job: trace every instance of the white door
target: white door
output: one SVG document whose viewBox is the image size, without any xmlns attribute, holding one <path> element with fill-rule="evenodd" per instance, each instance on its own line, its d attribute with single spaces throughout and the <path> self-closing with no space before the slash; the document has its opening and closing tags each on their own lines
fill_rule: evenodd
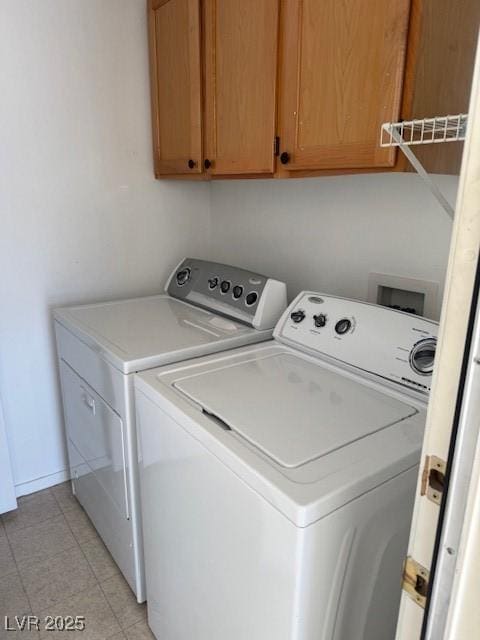
<svg viewBox="0 0 480 640">
<path fill-rule="evenodd" d="M 477 573 L 469 574 L 475 566 L 468 558 L 473 549 L 476 567 L 480 566 L 478 548 L 471 542 L 478 540 L 478 505 L 474 500 L 478 495 L 479 477 L 477 444 L 479 412 L 478 399 L 479 336 L 472 331 L 477 289 L 476 279 L 480 245 L 480 46 L 477 55 L 469 113 L 468 135 L 465 145 L 445 290 L 434 376 L 427 419 L 418 487 L 408 551 L 410 560 L 406 572 L 396 639 L 401 640 L 470 640 L 477 637 L 480 623 L 480 585 Z M 462 415 L 468 416 L 469 432 L 462 430 Z M 464 629 L 475 628 L 474 636 Z M 463 451 L 463 465 L 458 467 Z M 463 531 L 458 526 L 464 521 Z"/>
<path fill-rule="evenodd" d="M 12 510 L 16 508 L 17 504 L 13 479 L 9 452 L 2 406 L 0 398 L 0 514 Z"/>
</svg>

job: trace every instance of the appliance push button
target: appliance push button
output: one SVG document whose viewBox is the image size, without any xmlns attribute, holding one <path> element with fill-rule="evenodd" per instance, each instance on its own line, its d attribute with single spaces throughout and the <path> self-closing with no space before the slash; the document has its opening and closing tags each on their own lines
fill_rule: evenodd
<svg viewBox="0 0 480 640">
<path fill-rule="evenodd" d="M 251 306 L 257 302 L 258 297 L 258 293 L 255 291 L 251 292 L 246 296 L 246 304 L 247 306 Z"/>
<path fill-rule="evenodd" d="M 222 293 L 225 294 L 230 290 L 231 283 L 229 281 L 225 280 L 224 279 L 221 283 L 220 288 Z"/>
<path fill-rule="evenodd" d="M 242 296 L 243 292 L 243 288 L 241 285 L 237 285 L 233 287 L 233 296 L 235 299 L 239 299 Z"/>
</svg>

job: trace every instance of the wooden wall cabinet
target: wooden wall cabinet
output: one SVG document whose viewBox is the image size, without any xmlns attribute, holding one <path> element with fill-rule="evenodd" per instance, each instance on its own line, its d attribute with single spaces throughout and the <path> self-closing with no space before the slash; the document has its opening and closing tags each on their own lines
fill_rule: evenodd
<svg viewBox="0 0 480 640">
<path fill-rule="evenodd" d="M 227 177 L 291 177 L 349 172 L 404 170 L 408 166 L 394 148 L 382 148 L 379 144 L 382 122 L 436 115 L 452 114 L 461 103 L 467 105 L 476 31 L 480 17 L 480 1 L 474 0 L 148 0 L 155 176 L 214 180 Z M 431 163 L 445 172 L 455 171 L 456 160 Z M 455 83 L 460 72 L 464 80 L 458 92 Z M 448 78 L 441 71 L 448 68 Z"/>
<path fill-rule="evenodd" d="M 202 170 L 202 87 L 200 27 L 201 21 L 199 0 L 149 0 L 148 10 L 152 119 L 154 162 L 155 175 L 159 178 L 192 173 L 199 174 Z"/>
<path fill-rule="evenodd" d="M 155 173 L 156 177 L 199 176 L 272 175 L 275 167 L 273 150 L 276 121 L 276 94 L 279 0 L 150 0 L 148 6 Z"/>
<path fill-rule="evenodd" d="M 371 168 L 392 166 L 395 161 L 395 149 L 379 147 L 380 126 L 383 122 L 399 120 L 410 4 L 410 0 L 369 0 L 365 1 L 311 0 L 282 0 L 281 47 L 281 60 L 279 82 L 279 121 L 280 152 L 286 168 L 293 170 Z"/>
<path fill-rule="evenodd" d="M 276 87 L 278 48 L 278 0 L 204 0 L 204 47 L 205 79 L 204 127 L 205 157 L 210 162 L 209 175 L 274 174 L 274 143 L 276 120 Z"/>
</svg>

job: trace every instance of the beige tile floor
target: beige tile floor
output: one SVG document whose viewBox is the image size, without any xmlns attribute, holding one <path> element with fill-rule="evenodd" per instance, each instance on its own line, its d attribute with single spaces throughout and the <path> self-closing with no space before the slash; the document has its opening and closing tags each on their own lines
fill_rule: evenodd
<svg viewBox="0 0 480 640">
<path fill-rule="evenodd" d="M 18 499 L 18 509 L 0 517 L 0 640 L 13 640 L 19 635 L 41 640 L 52 635 L 52 631 L 9 631 L 5 629 L 5 615 L 12 622 L 15 616 L 34 615 L 42 620 L 47 616 L 85 616 L 85 630 L 53 632 L 53 636 L 64 635 L 84 640 L 154 640 L 146 622 L 146 606 L 138 604 L 133 594 L 85 513 L 71 493 L 69 482 Z"/>
</svg>

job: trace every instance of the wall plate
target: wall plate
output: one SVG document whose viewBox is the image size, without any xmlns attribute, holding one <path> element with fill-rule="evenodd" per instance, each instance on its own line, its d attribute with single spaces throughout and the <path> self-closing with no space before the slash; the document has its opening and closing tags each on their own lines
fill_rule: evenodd
<svg viewBox="0 0 480 640">
<path fill-rule="evenodd" d="M 374 272 L 369 274 L 368 287 L 368 301 L 377 304 L 384 306 L 398 306 L 402 309 L 411 308 L 415 309 L 415 314 L 431 319 L 438 320 L 438 298 L 439 284 L 435 282 L 387 274 L 383 274 Z"/>
</svg>

